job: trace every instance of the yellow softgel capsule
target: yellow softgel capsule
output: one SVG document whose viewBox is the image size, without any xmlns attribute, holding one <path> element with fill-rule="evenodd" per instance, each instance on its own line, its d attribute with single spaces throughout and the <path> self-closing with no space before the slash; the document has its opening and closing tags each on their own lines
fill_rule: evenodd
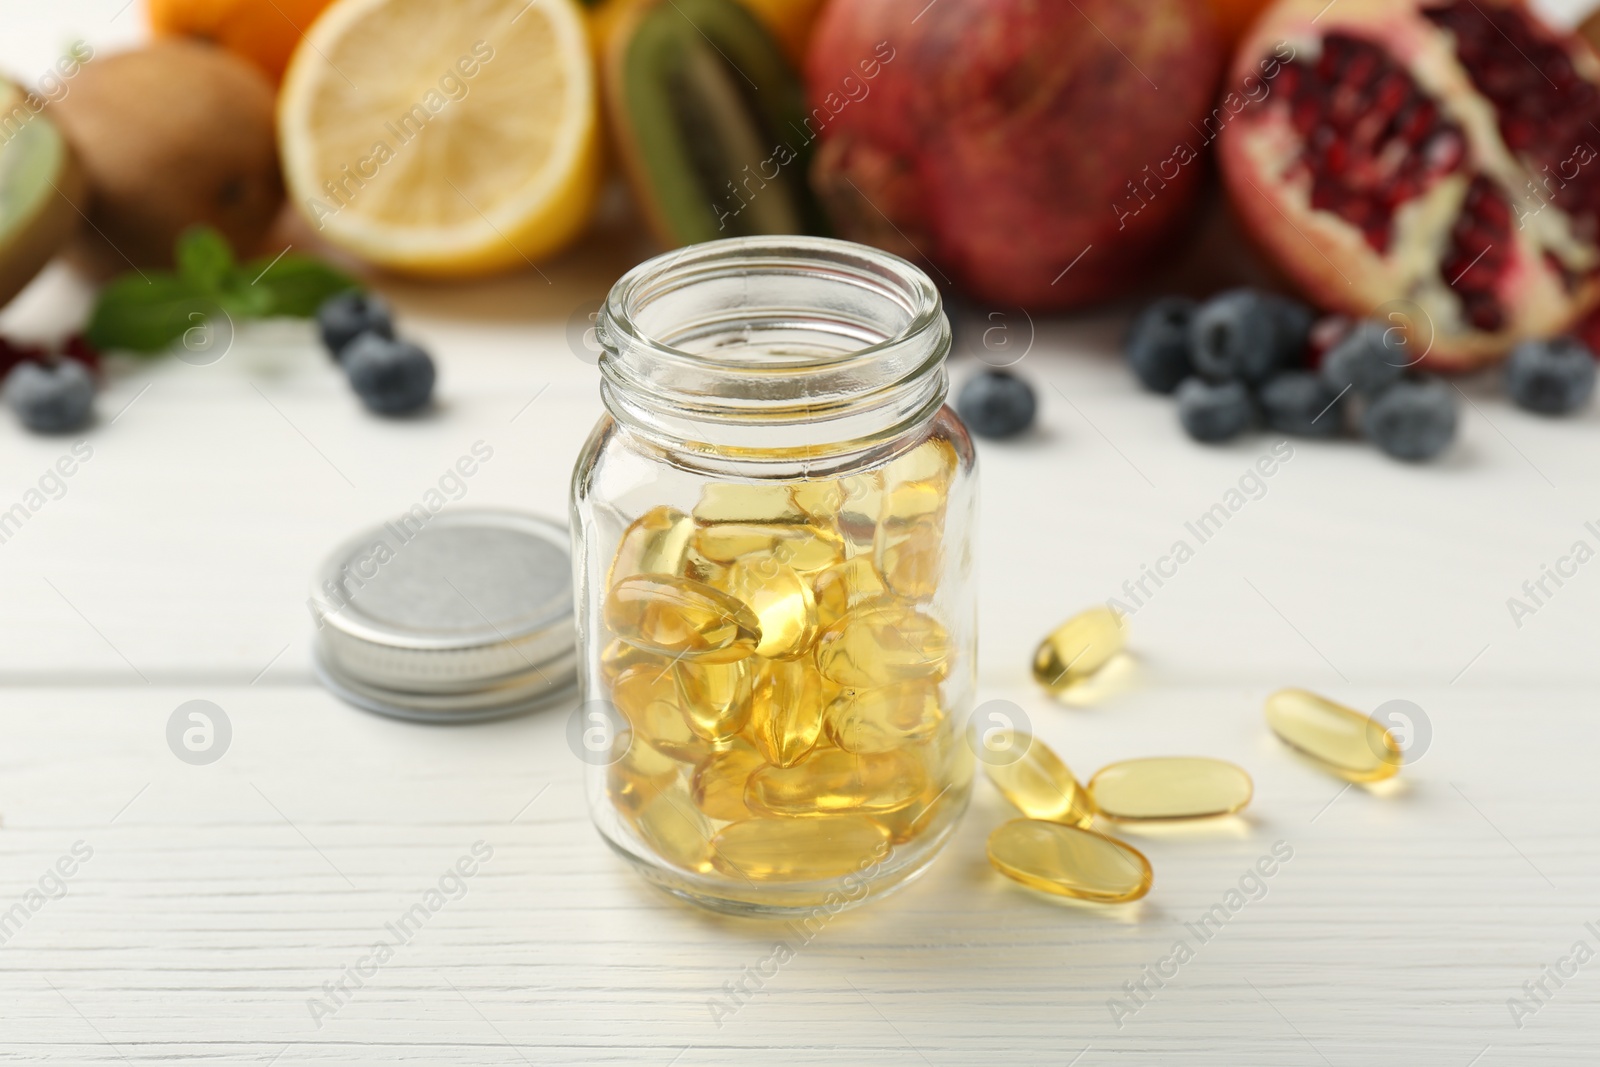
<svg viewBox="0 0 1600 1067">
<path fill-rule="evenodd" d="M 805 659 L 793 661 L 774 661 L 763 664 L 755 689 L 749 733 L 756 747 L 768 761 L 780 767 L 788 767 L 798 762 L 814 748 L 822 732 L 826 702 L 824 698 L 824 681 L 811 661 Z"/>
<path fill-rule="evenodd" d="M 759 656 L 770 658 L 791 658 L 808 654 L 817 637 L 817 613 L 814 595 L 808 582 L 792 569 L 768 557 L 736 563 L 729 569 L 724 585 L 729 593 L 748 606 L 758 621 L 760 636 L 755 651 Z"/>
<path fill-rule="evenodd" d="M 622 673 L 612 685 L 611 698 L 618 711 L 628 720 L 636 743 L 644 743 L 671 759 L 689 762 L 697 760 L 704 754 L 706 746 L 691 728 L 683 712 L 672 666 L 658 667 L 652 664 L 632 667 Z"/>
<path fill-rule="evenodd" d="M 879 814 L 873 817 L 889 828 L 891 841 L 896 844 L 905 843 L 940 828 L 955 817 L 957 801 L 966 797 L 967 793 L 948 786 L 936 788 L 931 784 L 909 804 L 898 811 Z"/>
<path fill-rule="evenodd" d="M 658 575 L 637 575 L 619 580 L 606 596 L 605 623 L 619 637 L 638 648 L 675 658 L 698 659 L 710 662 L 729 662 L 751 654 L 761 640 L 760 623 L 747 605 L 727 593 L 694 580 Z"/>
<path fill-rule="evenodd" d="M 949 634 L 935 618 L 917 610 L 913 605 L 893 597 L 883 597 L 852 610 L 826 630 L 817 641 L 817 662 L 823 674 L 840 685 L 862 689 L 915 680 L 941 680 L 949 671 Z"/>
<path fill-rule="evenodd" d="M 629 732 L 623 732 L 614 739 L 615 751 L 622 754 L 607 767 L 607 789 L 613 803 L 627 814 L 636 815 L 665 789 L 677 780 L 678 765 L 649 746 L 638 742 Z"/>
<path fill-rule="evenodd" d="M 622 537 L 607 579 L 608 586 L 623 578 L 641 574 L 680 575 L 684 573 L 687 552 L 696 528 L 691 516 L 669 506 L 659 506 L 647 512 L 631 524 Z"/>
<path fill-rule="evenodd" d="M 834 748 L 814 750 L 806 759 L 790 767 L 766 766 L 751 776 L 745 802 L 754 810 L 772 815 L 810 817 L 838 814 L 872 814 L 895 811 L 908 806 L 927 786 L 927 776 L 919 761 L 902 751 L 862 756 Z"/>
<path fill-rule="evenodd" d="M 842 496 L 834 521 L 851 555 L 870 554 L 875 540 L 877 526 L 883 503 L 883 478 L 881 472 L 869 472 L 840 479 L 839 484 Z"/>
<path fill-rule="evenodd" d="M 1253 782 L 1247 771 L 1227 761 L 1195 757 L 1164 757 L 1122 761 L 1103 767 L 1091 779 L 1086 789 L 1096 811 L 1109 818 L 1124 820 L 1158 820 L 1200 818 L 1236 813 L 1248 805 L 1253 795 Z"/>
<path fill-rule="evenodd" d="M 1148 894 L 1153 878 L 1149 862 L 1140 852 L 1121 842 L 1095 832 L 1055 822 L 1015 819 L 1002 824 L 989 835 L 987 850 L 991 863 L 1003 874 L 1028 887 L 1051 894 L 1099 903 L 1120 903 L 1136 900 Z"/>
<path fill-rule="evenodd" d="M 874 819 L 855 814 L 811 819 L 754 818 L 731 823 L 717 832 L 711 846 L 711 862 L 725 873 L 755 881 L 780 882 L 814 881 L 867 871 L 889 853 L 889 831 Z"/>
<path fill-rule="evenodd" d="M 744 728 L 750 716 L 753 678 L 752 662 L 749 658 L 728 663 L 681 661 L 673 669 L 677 701 L 691 730 L 706 741 L 720 743 L 731 738 Z"/>
<path fill-rule="evenodd" d="M 693 536 L 694 551 L 698 556 L 714 563 L 728 565 L 750 555 L 771 555 L 785 538 L 786 527 L 767 524 L 722 523 L 701 528 Z"/>
<path fill-rule="evenodd" d="M 890 489 L 902 483 L 923 482 L 932 484 L 942 492 L 951 485 L 959 460 L 953 442 L 944 437 L 935 437 L 923 442 L 890 462 L 883 470 L 883 483 Z"/>
<path fill-rule="evenodd" d="M 1032 669 L 1035 679 L 1049 690 L 1060 692 L 1095 673 L 1124 648 L 1126 633 L 1120 617 L 1111 608 L 1097 607 L 1080 613 L 1061 625 L 1042 642 L 1035 653 Z"/>
<path fill-rule="evenodd" d="M 986 775 L 1008 801 L 1030 819 L 1052 822 L 1087 828 L 1093 820 L 1094 808 L 1087 793 L 1070 770 L 1046 744 L 1026 733 L 1014 732 L 1007 738 L 1010 751 L 1022 751 L 1021 757 L 1008 763 L 986 761 L 984 767 Z"/>
<path fill-rule="evenodd" d="M 857 556 L 826 568 L 813 577 L 814 596 L 817 606 L 819 628 L 827 629 L 852 609 L 884 595 L 888 591 L 869 556 Z"/>
<path fill-rule="evenodd" d="M 824 525 L 834 523 L 846 497 L 845 483 L 837 479 L 809 479 L 790 484 L 790 491 L 793 502 L 804 514 L 810 522 Z"/>
<path fill-rule="evenodd" d="M 758 483 L 746 484 L 713 482 L 705 485 L 699 503 L 693 508 L 693 519 L 704 525 L 720 523 L 798 523 L 805 521 L 805 515 L 794 501 L 790 485 L 783 483 Z"/>
<path fill-rule="evenodd" d="M 1370 782 L 1386 779 L 1398 774 L 1403 760 L 1401 749 L 1388 729 L 1360 712 L 1301 689 L 1285 689 L 1271 695 L 1266 701 L 1265 712 L 1269 726 L 1280 739 L 1333 774 L 1353 782 Z"/>
<path fill-rule="evenodd" d="M 713 830 L 709 822 L 693 804 L 687 791 L 681 783 L 675 783 L 649 801 L 634 817 L 634 824 L 644 842 L 663 859 L 680 868 L 697 873 L 709 873 L 712 869 L 710 853 Z"/>
<path fill-rule="evenodd" d="M 930 598 L 937 590 L 942 566 L 943 519 L 945 507 L 944 489 L 929 482 L 913 482 L 896 486 L 885 494 L 874 549 L 874 560 L 887 585 L 895 592 L 914 599 Z"/>
<path fill-rule="evenodd" d="M 783 525 L 726 523 L 703 527 L 694 536 L 691 557 L 723 565 L 765 557 L 807 575 L 838 563 L 845 558 L 843 542 L 835 532 L 808 524 Z"/>
<path fill-rule="evenodd" d="M 840 749 L 854 753 L 882 753 L 926 740 L 938 729 L 943 719 L 937 686 L 926 681 L 916 681 L 864 690 L 846 689 L 827 708 L 827 727 L 830 738 Z"/>
<path fill-rule="evenodd" d="M 603 648 L 600 657 L 600 671 L 602 676 L 608 683 L 612 683 L 628 669 L 637 666 L 653 664 L 664 670 L 672 661 L 629 644 L 619 638 L 614 638 Z"/>
<path fill-rule="evenodd" d="M 710 818 L 721 821 L 733 821 L 751 818 L 753 814 L 745 803 L 744 796 L 750 776 L 767 762 L 753 745 L 741 739 L 735 739 L 727 749 L 708 756 L 696 766 L 690 784 L 691 796 L 696 807 Z"/>
</svg>

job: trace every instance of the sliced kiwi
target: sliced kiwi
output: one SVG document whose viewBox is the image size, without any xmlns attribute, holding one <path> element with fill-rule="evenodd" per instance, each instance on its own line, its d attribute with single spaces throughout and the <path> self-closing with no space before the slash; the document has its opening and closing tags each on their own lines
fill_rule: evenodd
<svg viewBox="0 0 1600 1067">
<path fill-rule="evenodd" d="M 659 239 L 672 246 L 747 235 L 822 232 L 822 217 L 806 183 L 812 136 L 806 126 L 801 82 L 766 29 L 735 0 L 648 0 L 638 5 L 612 41 L 606 62 L 606 89 L 618 148 L 634 192 Z"/>
<path fill-rule="evenodd" d="M 18 88 L 0 82 L 0 307 L 9 302 L 71 238 L 80 220 L 72 201 L 83 196 L 83 178 L 69 147 L 55 127 Z"/>
</svg>

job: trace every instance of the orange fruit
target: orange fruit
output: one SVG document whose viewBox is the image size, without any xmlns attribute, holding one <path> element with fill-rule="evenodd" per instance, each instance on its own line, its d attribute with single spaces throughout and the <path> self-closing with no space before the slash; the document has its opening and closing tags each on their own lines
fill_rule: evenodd
<svg viewBox="0 0 1600 1067">
<path fill-rule="evenodd" d="M 1230 48 L 1237 43 L 1259 14 L 1271 4 L 1272 0 L 1208 0 L 1223 40 Z"/>
<path fill-rule="evenodd" d="M 158 35 L 187 36 L 208 40 L 256 66 L 276 85 L 281 80 L 293 52 L 320 13 L 332 0 L 148 0 L 148 15 L 152 30 Z"/>
</svg>

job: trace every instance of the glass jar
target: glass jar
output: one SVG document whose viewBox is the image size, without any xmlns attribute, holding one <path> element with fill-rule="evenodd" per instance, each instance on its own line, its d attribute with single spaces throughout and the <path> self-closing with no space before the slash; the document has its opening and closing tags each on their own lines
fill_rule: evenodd
<svg viewBox="0 0 1600 1067">
<path fill-rule="evenodd" d="M 968 433 L 945 402 L 951 334 L 935 286 L 919 269 L 897 257 L 849 242 L 801 237 L 756 237 L 699 244 L 647 261 L 616 282 L 599 316 L 601 393 L 607 409 L 576 464 L 572 501 L 580 670 L 589 715 L 613 724 L 603 757 L 591 760 L 588 789 L 593 817 L 603 837 L 653 882 L 679 896 L 726 912 L 767 915 L 842 909 L 882 894 L 923 871 L 950 834 L 968 802 L 974 757 L 963 732 L 975 685 L 974 458 Z"/>
</svg>

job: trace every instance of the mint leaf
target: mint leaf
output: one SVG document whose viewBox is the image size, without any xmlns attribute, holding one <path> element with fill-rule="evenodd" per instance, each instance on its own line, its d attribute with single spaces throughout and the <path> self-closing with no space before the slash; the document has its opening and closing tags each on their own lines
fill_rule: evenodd
<svg viewBox="0 0 1600 1067">
<path fill-rule="evenodd" d="M 221 290 L 235 262 L 233 253 L 225 238 L 216 230 L 208 226 L 194 226 L 185 230 L 178 238 L 175 254 L 179 277 L 197 291 L 215 294 Z"/>
<path fill-rule="evenodd" d="M 226 240 L 213 227 L 191 227 L 179 237 L 175 251 L 178 272 L 151 272 L 125 275 L 103 288 L 84 333 L 89 341 L 102 350 L 125 349 L 148 354 L 161 351 L 214 318 L 226 318 L 232 323 L 274 316 L 312 317 L 328 297 L 359 287 L 353 279 L 311 256 L 285 254 L 238 264 Z"/>
<path fill-rule="evenodd" d="M 185 280 L 170 274 L 152 273 L 147 280 L 137 275 L 127 275 L 109 284 L 102 292 L 85 330 L 86 339 L 98 349 L 126 349 L 146 353 L 159 352 L 183 336 L 186 331 L 203 323 L 221 310 L 215 301 Z"/>
<path fill-rule="evenodd" d="M 319 260 L 307 256 L 283 255 L 274 264 L 269 260 L 259 260 L 245 266 L 241 272 L 255 279 L 251 288 L 265 291 L 271 295 L 271 309 L 261 314 L 301 317 L 313 317 L 322 303 L 330 297 L 359 287 L 353 279 Z"/>
</svg>

